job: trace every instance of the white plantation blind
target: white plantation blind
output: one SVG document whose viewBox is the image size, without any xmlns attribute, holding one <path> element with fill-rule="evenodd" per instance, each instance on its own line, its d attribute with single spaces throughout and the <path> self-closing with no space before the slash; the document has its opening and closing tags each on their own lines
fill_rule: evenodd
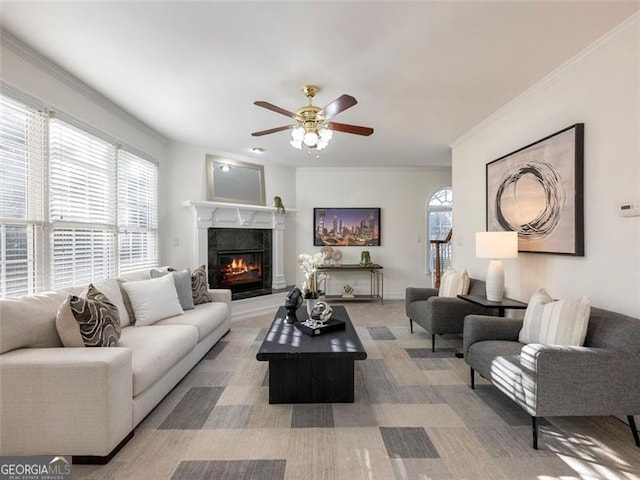
<svg viewBox="0 0 640 480">
<path fill-rule="evenodd" d="M 158 169 L 156 165 L 125 150 L 118 149 L 118 226 L 119 274 L 158 266 L 158 237 L 157 233 L 158 221 Z"/>
<path fill-rule="evenodd" d="M 52 287 L 57 288 L 87 283 L 116 275 L 117 270 L 116 259 L 116 158 L 114 145 L 61 120 L 54 118 L 50 120 L 49 203 L 49 219 L 51 223 L 51 273 Z"/>
<path fill-rule="evenodd" d="M 30 294 L 40 289 L 42 281 L 42 269 L 35 263 L 41 253 L 41 228 L 43 221 L 43 204 L 46 150 L 46 126 L 47 118 L 44 113 L 3 95 L 0 99 L 0 296 Z"/>
<path fill-rule="evenodd" d="M 39 100 L 17 91 L 0 81 L 3 90 L 0 99 L 0 296 L 15 296 L 70 286 L 82 285 L 130 271 L 158 266 L 158 165 L 133 153 L 134 148 L 118 146 L 118 141 L 70 117 L 45 113 L 46 108 Z"/>
<path fill-rule="evenodd" d="M 108 225 L 115 225 L 116 221 L 115 209 L 116 177 L 115 146 L 99 138 L 58 119 L 53 118 L 50 124 L 49 213 L 50 221 L 78 222 Z"/>
</svg>

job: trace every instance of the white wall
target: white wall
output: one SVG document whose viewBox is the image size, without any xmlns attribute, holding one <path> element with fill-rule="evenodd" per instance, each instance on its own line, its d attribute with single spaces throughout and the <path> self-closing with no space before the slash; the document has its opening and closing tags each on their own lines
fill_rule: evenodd
<svg viewBox="0 0 640 480">
<path fill-rule="evenodd" d="M 431 277 L 425 273 L 426 201 L 438 187 L 450 186 L 451 174 L 450 168 L 340 168 L 336 169 L 308 168 L 298 168 L 296 172 L 296 203 L 297 207 L 296 224 L 297 254 L 318 252 L 320 247 L 313 247 L 313 207 L 381 207 L 381 247 L 341 247 L 344 263 L 359 263 L 361 250 L 370 250 L 372 261 L 384 266 L 385 298 L 404 298 L 406 286 L 431 286 Z M 342 293 L 342 288 L 345 283 L 352 285 L 357 281 L 356 292 L 368 293 L 368 281 L 363 275 L 343 276 L 329 280 L 330 293 Z M 304 280 L 298 271 L 298 286 Z"/>
<path fill-rule="evenodd" d="M 587 294 L 594 305 L 640 317 L 640 217 L 624 218 L 619 216 L 617 210 L 620 203 L 640 200 L 640 46 L 640 27 L 637 15 L 542 81 L 495 115 L 481 124 L 452 145 L 452 169 L 454 196 L 454 265 L 458 268 L 468 267 L 473 276 L 484 278 L 488 261 L 474 258 L 474 233 L 485 230 L 485 165 L 491 161 L 570 125 L 581 122 L 585 124 L 585 156 L 584 163 L 585 257 L 576 257 L 542 254 L 521 253 L 518 259 L 504 261 L 508 296 L 526 301 L 537 287 L 543 286 L 556 298 Z"/>
<path fill-rule="evenodd" d="M 28 47 L 8 38 L 4 38 L 0 50 L 1 65 L 0 74 L 3 81 L 22 92 L 38 99 L 54 109 L 59 110 L 87 124 L 140 150 L 161 163 L 164 159 L 167 140 L 141 123 L 94 91 Z"/>
<path fill-rule="evenodd" d="M 162 264 L 173 265 L 179 268 L 195 268 L 195 228 L 192 209 L 181 204 L 186 200 L 207 201 L 206 163 L 204 158 L 209 154 L 230 158 L 228 155 L 211 148 L 195 147 L 172 142 L 169 146 L 164 182 L 160 187 L 164 199 L 165 209 L 160 219 L 161 229 L 160 242 L 163 247 Z M 267 204 L 271 205 L 274 196 L 281 196 L 286 209 L 295 210 L 295 177 L 293 168 L 265 165 L 265 189 Z M 295 246 L 295 212 L 289 212 L 286 217 L 285 238 L 285 249 L 292 252 Z M 296 268 L 295 259 L 289 254 L 285 259 L 285 277 L 289 285 L 295 282 Z M 256 159 L 242 157 L 235 155 L 233 159 L 254 163 L 259 163 Z"/>
</svg>

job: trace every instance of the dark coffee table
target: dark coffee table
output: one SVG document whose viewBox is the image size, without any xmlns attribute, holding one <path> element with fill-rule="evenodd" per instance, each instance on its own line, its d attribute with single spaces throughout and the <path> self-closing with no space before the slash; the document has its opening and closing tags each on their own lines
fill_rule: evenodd
<svg viewBox="0 0 640 480">
<path fill-rule="evenodd" d="M 332 306 L 335 318 L 345 321 L 346 325 L 345 330 L 310 336 L 301 332 L 293 325 L 283 322 L 287 311 L 283 306 L 279 308 L 262 344 L 256 356 L 257 360 L 269 362 L 269 404 L 290 403 L 354 403 L 354 361 L 367 359 L 367 355 L 344 306 Z M 297 318 L 302 321 L 308 318 L 305 306 L 297 310 Z"/>
</svg>

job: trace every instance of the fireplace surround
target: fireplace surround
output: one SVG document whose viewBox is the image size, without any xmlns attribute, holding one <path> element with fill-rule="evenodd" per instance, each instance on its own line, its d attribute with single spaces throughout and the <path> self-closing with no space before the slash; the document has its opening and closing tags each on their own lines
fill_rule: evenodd
<svg viewBox="0 0 640 480">
<path fill-rule="evenodd" d="M 191 208 L 194 214 L 195 236 L 192 264 L 197 265 L 207 264 L 209 271 L 209 279 L 211 283 L 211 266 L 209 260 L 209 231 L 226 230 L 250 230 L 268 232 L 270 237 L 262 240 L 266 251 L 270 251 L 271 266 L 269 271 L 263 268 L 262 275 L 264 281 L 269 282 L 272 289 L 283 289 L 287 286 L 284 273 L 284 246 L 285 214 L 272 207 L 204 201 L 185 201 L 183 205 Z M 233 251 L 227 238 L 223 238 L 223 252 Z M 249 243 L 246 250 L 260 250 Z M 295 212 L 289 208 L 287 212 Z"/>
</svg>

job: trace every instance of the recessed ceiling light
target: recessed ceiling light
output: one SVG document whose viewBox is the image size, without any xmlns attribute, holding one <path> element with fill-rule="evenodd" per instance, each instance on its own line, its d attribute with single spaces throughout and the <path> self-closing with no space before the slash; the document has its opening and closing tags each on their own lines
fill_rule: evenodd
<svg viewBox="0 0 640 480">
<path fill-rule="evenodd" d="M 265 150 L 262 148 L 258 147 L 255 147 L 251 148 L 251 150 L 253 153 L 256 153 L 260 154 L 264 152 Z"/>
<path fill-rule="evenodd" d="M 221 171 L 226 172 L 228 172 L 230 170 L 230 166 L 227 164 L 222 164 L 224 165 L 220 166 Z"/>
</svg>

